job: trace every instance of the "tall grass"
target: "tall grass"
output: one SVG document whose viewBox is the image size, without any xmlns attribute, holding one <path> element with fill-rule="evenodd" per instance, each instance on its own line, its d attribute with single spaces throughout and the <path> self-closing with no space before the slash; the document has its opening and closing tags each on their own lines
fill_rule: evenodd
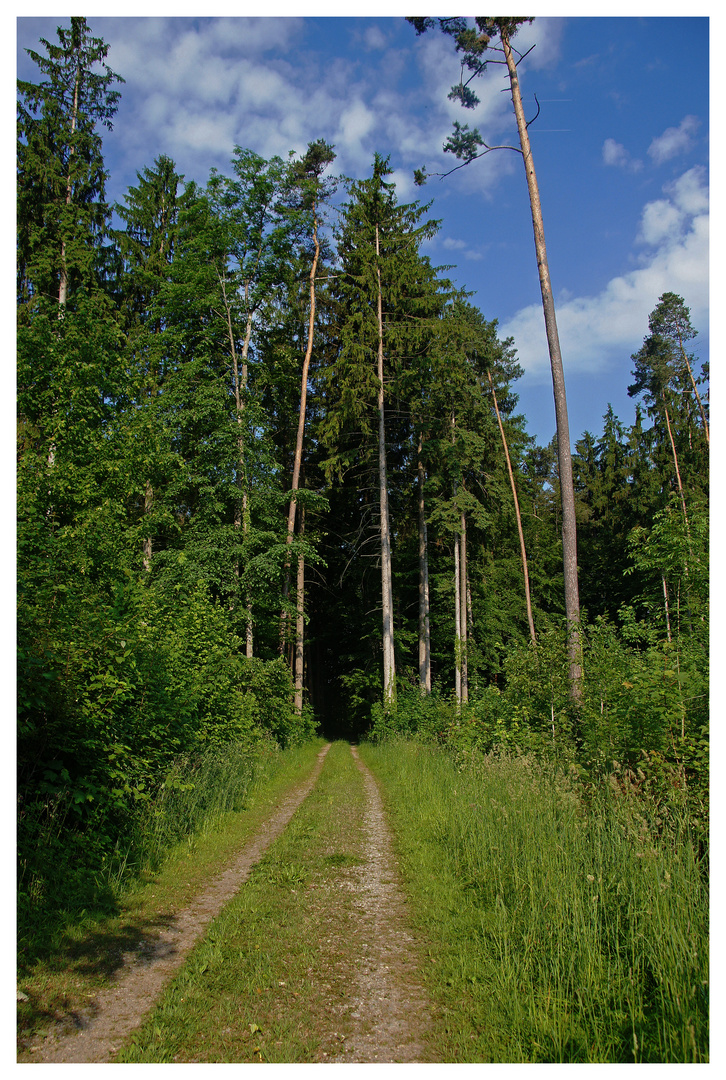
<svg viewBox="0 0 726 1080">
<path fill-rule="evenodd" d="M 708 1060 L 708 889 L 686 813 L 651 807 L 643 793 L 616 782 L 585 791 L 574 777 L 529 755 L 475 754 L 464 767 L 443 750 L 401 740 L 364 747 L 365 757 L 384 783 L 417 918 L 431 942 L 430 978 L 447 1009 L 442 1039 L 443 1060 L 497 1062 L 702 1062 Z"/>
<path fill-rule="evenodd" d="M 211 749 L 196 758 L 185 756 L 177 758 L 166 776 L 158 795 L 140 819 L 133 840 L 133 846 L 143 865 L 157 866 L 174 845 L 194 837 L 215 826 L 226 813 L 242 810 L 252 788 L 269 770 L 280 751 L 271 738 L 252 747 L 247 743 L 233 743 Z"/>
<path fill-rule="evenodd" d="M 85 915 L 99 917 L 116 914 L 120 898 L 143 870 L 156 870 L 178 844 L 192 841 L 216 825 L 227 812 L 240 810 L 257 784 L 274 769 L 281 752 L 271 739 L 257 739 L 210 749 L 195 758 L 184 756 L 175 760 L 151 800 L 139 805 L 135 814 L 129 816 L 112 850 L 102 833 L 106 823 L 90 819 L 84 823 L 72 817 L 62 795 L 22 810 L 19 828 L 18 914 L 19 959 L 22 965 L 55 948 L 66 926 Z"/>
</svg>

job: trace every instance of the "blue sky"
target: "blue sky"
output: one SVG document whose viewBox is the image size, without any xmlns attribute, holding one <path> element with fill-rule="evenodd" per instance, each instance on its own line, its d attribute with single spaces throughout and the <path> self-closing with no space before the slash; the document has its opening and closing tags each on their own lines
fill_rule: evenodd
<svg viewBox="0 0 726 1080">
<path fill-rule="evenodd" d="M 335 144 L 338 171 L 357 177 L 368 175 L 375 151 L 390 156 L 400 201 L 434 199 L 431 216 L 443 219 L 439 235 L 425 248 L 435 265 L 456 264 L 450 273 L 489 319 L 497 318 L 502 336 L 512 336 L 525 374 L 516 387 L 530 432 L 543 444 L 554 435 L 554 411 L 527 192 L 520 154 L 502 149 L 419 190 L 412 182 L 413 169 L 425 165 L 430 173 L 447 171 L 458 163 L 441 149 L 455 119 L 478 126 L 489 143 L 516 143 L 516 129 L 502 68 L 494 65 L 474 86 L 482 103 L 471 113 L 446 99 L 460 69 L 450 40 L 433 31 L 419 38 L 401 16 L 284 16 L 273 2 L 264 9 L 273 17 L 238 17 L 236 12 L 261 10 L 259 5 L 238 5 L 234 17 L 87 17 L 93 32 L 110 43 L 108 64 L 126 80 L 113 132 L 103 136 L 111 200 L 120 199 L 140 170 L 162 152 L 172 157 L 185 177 L 204 183 L 212 166 L 226 172 L 235 143 L 266 156 L 304 150 L 308 142 L 319 137 Z M 542 111 L 530 130 L 540 188 L 565 369 L 573 443 L 587 428 L 597 436 L 609 401 L 625 424 L 633 420 L 630 358 L 648 332 L 648 315 L 666 290 L 683 295 L 700 336 L 693 347 L 700 360 L 708 359 L 709 18 L 657 17 L 538 17 L 514 39 L 522 52 L 535 46 L 519 69 L 528 116 L 534 115 L 536 92 Z M 33 79 L 38 71 L 23 51 L 45 37 L 54 42 L 60 16 L 18 18 L 18 75 Z"/>
</svg>

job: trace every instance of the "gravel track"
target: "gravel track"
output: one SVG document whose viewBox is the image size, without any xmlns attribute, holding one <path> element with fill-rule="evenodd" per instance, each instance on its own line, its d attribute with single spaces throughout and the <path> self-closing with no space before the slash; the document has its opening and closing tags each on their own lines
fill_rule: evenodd
<svg viewBox="0 0 726 1080">
<path fill-rule="evenodd" d="M 409 1063 L 427 1061 L 423 1036 L 434 1009 L 419 980 L 415 941 L 409 932 L 406 900 L 401 887 L 393 844 L 377 782 L 354 748 L 350 748 L 363 778 L 366 791 L 366 807 L 363 824 L 365 835 L 365 863 L 354 870 L 352 884 L 361 942 L 361 955 L 356 974 L 355 1002 L 349 1018 L 354 1022 L 354 1031 L 346 1043 L 346 1053 L 332 1060 L 339 1062 L 376 1063 Z"/>
</svg>

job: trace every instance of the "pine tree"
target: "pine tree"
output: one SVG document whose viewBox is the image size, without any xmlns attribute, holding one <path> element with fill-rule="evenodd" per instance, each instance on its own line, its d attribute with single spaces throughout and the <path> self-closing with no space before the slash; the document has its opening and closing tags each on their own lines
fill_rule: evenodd
<svg viewBox="0 0 726 1080">
<path fill-rule="evenodd" d="M 634 381 L 627 389 L 631 397 L 642 396 L 649 416 L 654 420 L 656 442 L 653 449 L 663 468 L 669 456 L 671 463 L 671 483 L 665 486 L 677 490 L 687 532 L 689 527 L 688 499 L 704 500 L 708 485 L 708 424 L 684 343 L 696 335 L 690 323 L 689 313 L 681 298 L 672 293 L 665 293 L 649 317 L 649 333 L 639 351 L 632 356 Z M 697 396 L 702 427 L 695 427 L 692 395 Z"/>
<path fill-rule="evenodd" d="M 559 483 L 562 508 L 562 539 L 565 605 L 568 628 L 568 648 L 571 695 L 576 705 L 580 700 L 582 671 L 579 629 L 580 616 L 575 505 L 568 415 L 563 367 L 552 287 L 550 279 L 539 190 L 523 106 L 516 61 L 511 43 L 521 24 L 532 19 L 475 17 L 476 29 L 467 25 L 465 18 L 439 18 L 440 30 L 454 38 L 457 52 L 462 52 L 462 77 L 459 84 L 453 87 L 449 97 L 472 109 L 479 100 L 469 85 L 473 79 L 483 73 L 489 63 L 502 63 L 491 56 L 495 52 L 502 54 L 507 68 L 520 145 L 527 181 L 547 340 L 550 357 L 556 418 Z M 489 146 L 478 132 L 456 122 L 454 133 L 444 147 L 468 164 L 483 154 L 502 147 Z M 418 17 L 408 19 L 420 35 L 435 24 L 433 19 Z M 420 184 L 425 178 L 425 171 L 417 170 L 416 179 Z M 464 69 L 471 73 L 464 82 Z"/>
<path fill-rule="evenodd" d="M 146 573 L 151 570 L 155 529 L 163 524 L 164 516 L 154 512 L 159 503 L 158 479 L 162 473 L 163 443 L 156 414 L 158 402 L 171 361 L 163 350 L 165 318 L 161 298 L 162 290 L 170 281 L 177 236 L 179 211 L 184 204 L 184 196 L 180 189 L 183 181 L 170 158 L 162 155 L 154 161 L 154 167 L 137 172 L 138 186 L 131 186 L 124 198 L 124 204 L 116 204 L 114 209 L 126 227 L 113 233 L 119 255 L 120 272 L 115 291 L 126 322 L 127 351 L 138 381 L 137 410 L 132 416 L 137 444 L 143 450 L 140 472 L 144 477 L 141 511 L 148 528 L 143 540 L 143 566 Z"/>
</svg>

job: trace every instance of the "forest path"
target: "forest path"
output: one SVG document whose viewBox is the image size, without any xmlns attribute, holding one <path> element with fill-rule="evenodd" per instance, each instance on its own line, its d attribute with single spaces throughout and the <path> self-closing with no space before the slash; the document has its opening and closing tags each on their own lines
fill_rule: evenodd
<svg viewBox="0 0 726 1080">
<path fill-rule="evenodd" d="M 435 1011 L 419 979 L 415 942 L 409 930 L 405 896 L 402 891 L 392 839 L 378 785 L 372 773 L 361 760 L 355 747 L 350 749 L 365 782 L 366 804 L 363 822 L 365 858 L 361 866 L 354 868 L 352 885 L 361 949 L 355 984 L 355 1001 L 351 1016 L 354 1028 L 346 1043 L 346 1053 L 331 1060 L 338 1062 L 377 1063 L 412 1063 L 430 1060 L 424 1043 L 427 1020 Z"/>
<path fill-rule="evenodd" d="M 254 1061 L 390 1063 L 432 1061 L 426 1035 L 436 1012 L 420 982 L 416 942 L 412 937 L 393 844 L 378 784 L 354 747 L 338 744 L 330 756 L 324 746 L 308 779 L 291 791 L 226 872 L 173 919 L 172 928 L 145 942 L 145 951 L 126 956 L 119 978 L 71 1028 L 39 1040 L 25 1060 L 40 1063 L 133 1061 L 139 1062 L 233 1062 Z M 183 1012 L 197 996 L 193 1019 Z"/>
<path fill-rule="evenodd" d="M 326 744 L 319 753 L 314 769 L 307 779 L 289 791 L 263 826 L 243 848 L 233 863 L 202 892 L 189 907 L 178 913 L 171 927 L 145 941 L 141 951 L 130 952 L 124 957 L 119 975 L 111 986 L 99 995 L 91 1008 L 74 1017 L 74 1026 L 69 1029 L 67 1025 L 31 1045 L 32 1057 L 24 1059 L 36 1063 L 107 1063 L 116 1053 L 124 1040 L 143 1020 L 166 984 L 177 970 L 208 926 L 244 883 L 266 850 L 283 831 L 296 811 L 314 787 L 331 744 Z"/>
</svg>

